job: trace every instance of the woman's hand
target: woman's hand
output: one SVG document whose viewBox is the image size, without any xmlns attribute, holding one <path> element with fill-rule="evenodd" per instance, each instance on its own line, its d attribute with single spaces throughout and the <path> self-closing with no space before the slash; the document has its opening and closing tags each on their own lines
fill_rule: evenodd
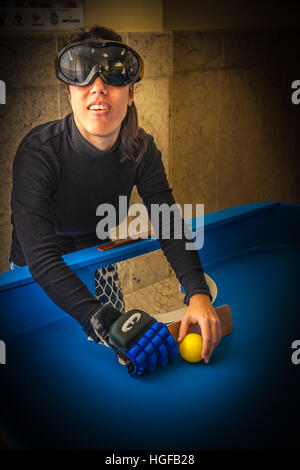
<svg viewBox="0 0 300 470">
<path fill-rule="evenodd" d="M 181 321 L 181 325 L 179 331 L 178 342 L 182 341 L 186 335 L 189 324 L 194 324 L 198 323 L 200 327 L 203 340 L 202 353 L 202 357 L 206 363 L 208 363 L 213 351 L 219 343 L 222 337 L 222 330 L 221 323 L 211 303 L 209 296 L 205 294 L 195 294 L 190 298 L 189 305 L 186 310 Z"/>
</svg>

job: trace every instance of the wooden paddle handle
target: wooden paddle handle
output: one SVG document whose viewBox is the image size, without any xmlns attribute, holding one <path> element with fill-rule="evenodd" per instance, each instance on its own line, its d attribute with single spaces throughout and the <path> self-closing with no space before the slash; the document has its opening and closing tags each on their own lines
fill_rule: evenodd
<svg viewBox="0 0 300 470">
<path fill-rule="evenodd" d="M 226 305 L 214 308 L 220 320 L 222 327 L 222 337 L 229 335 L 232 331 L 233 327 L 231 307 Z M 179 334 L 179 332 L 181 321 L 179 321 L 172 323 L 168 324 L 167 327 L 174 338 L 177 341 Z M 188 327 L 187 334 L 192 333 L 196 333 L 201 334 L 200 328 L 198 324 L 190 324 Z"/>
<path fill-rule="evenodd" d="M 142 234 L 138 237 L 136 238 L 129 237 L 122 239 L 118 239 L 101 245 L 96 248 L 100 251 L 106 251 L 111 249 L 118 248 L 118 247 L 139 241 L 145 240 L 145 239 L 153 237 L 153 233 L 150 229 L 148 232 L 143 233 L 143 237 L 141 236 Z"/>
</svg>

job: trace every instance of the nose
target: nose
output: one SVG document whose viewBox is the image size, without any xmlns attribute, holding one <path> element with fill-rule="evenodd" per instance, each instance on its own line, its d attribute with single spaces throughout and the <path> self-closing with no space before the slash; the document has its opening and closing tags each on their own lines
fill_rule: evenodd
<svg viewBox="0 0 300 470">
<path fill-rule="evenodd" d="M 99 76 L 98 75 L 91 85 L 90 91 L 91 93 L 95 92 L 99 92 L 106 91 L 106 86 L 105 84 Z"/>
</svg>

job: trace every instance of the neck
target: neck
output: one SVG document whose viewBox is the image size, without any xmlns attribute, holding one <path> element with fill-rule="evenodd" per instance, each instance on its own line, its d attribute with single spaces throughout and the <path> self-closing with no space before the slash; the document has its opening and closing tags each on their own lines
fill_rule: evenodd
<svg viewBox="0 0 300 470">
<path fill-rule="evenodd" d="M 120 131 L 121 125 L 115 130 L 110 134 L 103 136 L 94 135 L 87 132 L 86 130 L 77 119 L 74 113 L 74 120 L 77 127 L 79 131 L 87 141 L 91 143 L 93 146 L 102 151 L 109 151 L 115 144 L 118 138 L 119 133 Z"/>
</svg>

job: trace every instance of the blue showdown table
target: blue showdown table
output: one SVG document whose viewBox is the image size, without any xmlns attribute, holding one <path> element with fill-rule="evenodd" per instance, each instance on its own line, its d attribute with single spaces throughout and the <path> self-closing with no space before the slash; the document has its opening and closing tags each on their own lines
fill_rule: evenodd
<svg viewBox="0 0 300 470">
<path fill-rule="evenodd" d="M 300 339 L 299 278 L 300 254 L 300 205 L 275 202 L 262 202 L 232 208 L 205 215 L 204 220 L 205 239 L 200 255 L 204 269 L 218 284 L 218 295 L 213 306 L 230 305 L 233 317 L 233 333 L 222 340 L 208 365 L 203 363 L 191 364 L 178 357 L 174 363 L 136 378 L 130 377 L 126 367 L 120 365 L 112 351 L 87 339 L 79 324 L 54 304 L 32 278 L 27 267 L 0 275 L 0 338 L 6 345 L 6 364 L 0 364 L 1 407 L 0 429 L 20 448 L 76 449 L 210 449 L 293 448 L 299 446 L 299 402 L 299 388 L 300 366 L 292 362 L 293 342 Z M 93 293 L 94 271 L 98 267 L 159 249 L 158 240 L 152 238 L 104 252 L 93 247 L 63 256 L 65 260 Z M 192 219 L 193 230 L 199 229 L 199 219 Z"/>
</svg>

